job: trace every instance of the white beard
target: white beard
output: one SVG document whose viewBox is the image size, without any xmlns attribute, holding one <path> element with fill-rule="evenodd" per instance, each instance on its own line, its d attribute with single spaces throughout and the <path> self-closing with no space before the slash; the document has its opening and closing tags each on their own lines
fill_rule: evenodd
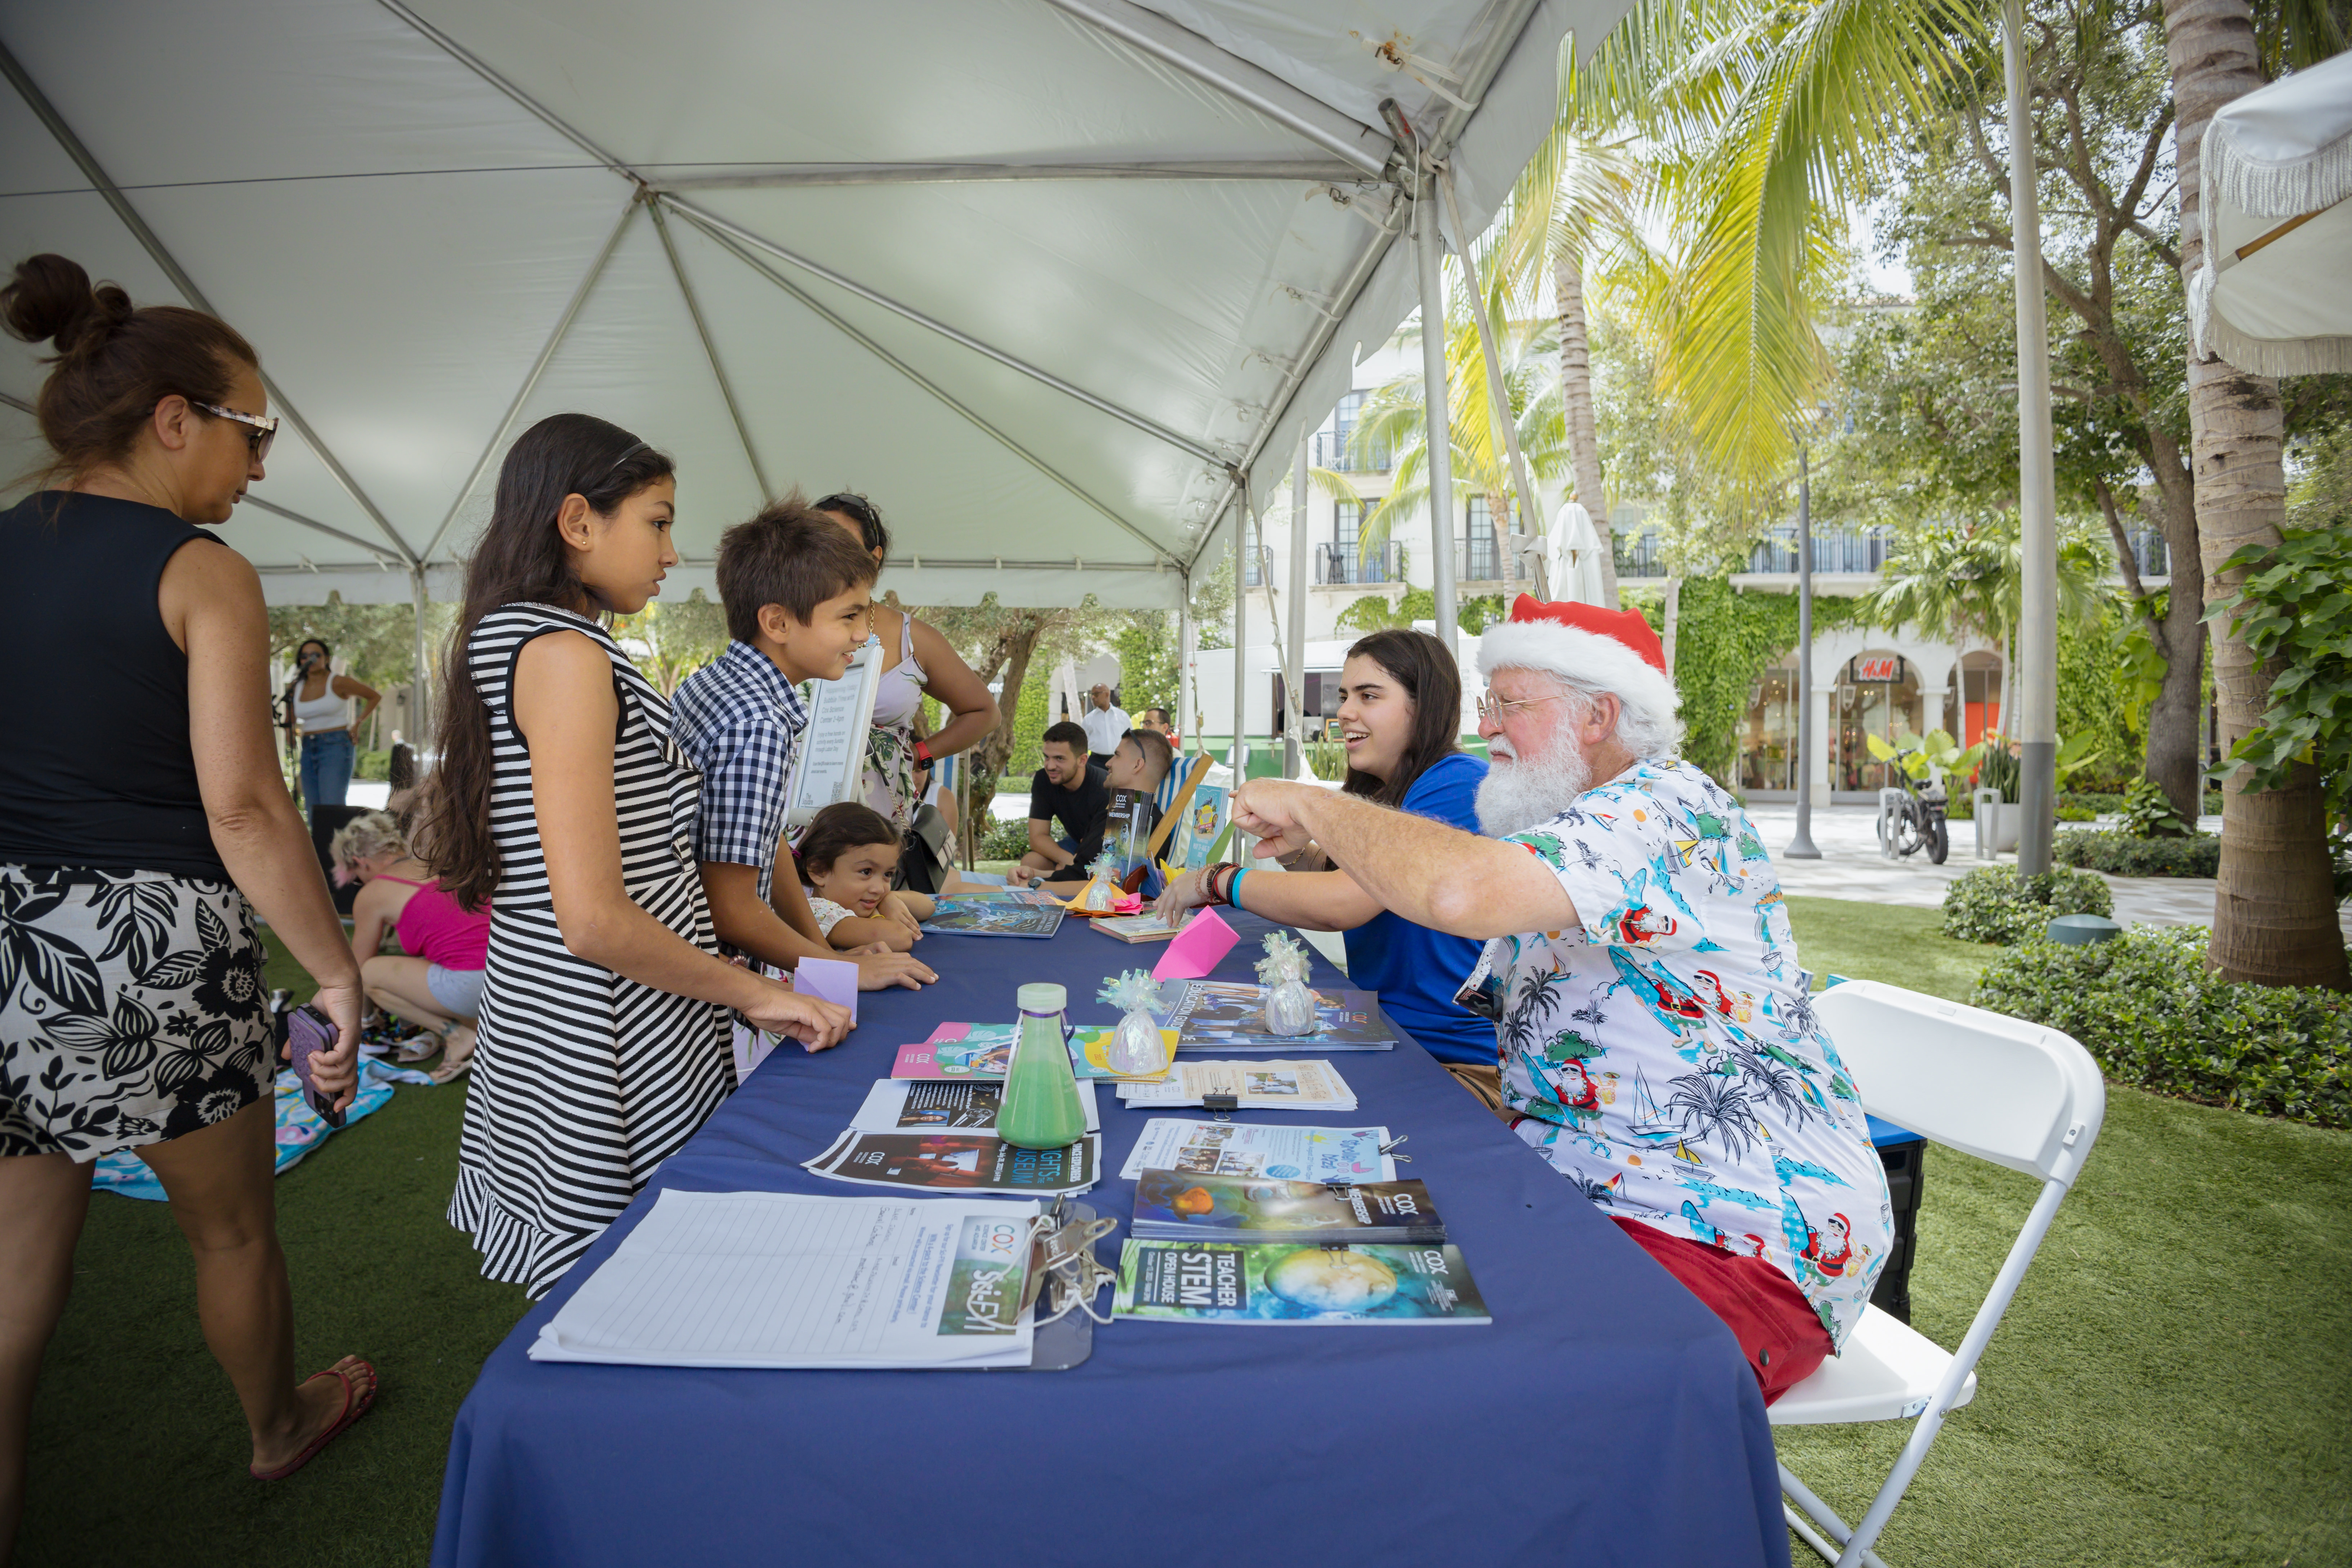
<svg viewBox="0 0 2352 1568">
<path fill-rule="evenodd" d="M 1592 783 L 1590 762 L 1570 736 L 1561 736 L 1546 755 L 1520 758 L 1507 740 L 1498 735 L 1489 742 L 1490 770 L 1476 793 L 1475 805 L 1482 832 L 1493 837 L 1515 834 L 1549 821 L 1570 808 Z"/>
</svg>

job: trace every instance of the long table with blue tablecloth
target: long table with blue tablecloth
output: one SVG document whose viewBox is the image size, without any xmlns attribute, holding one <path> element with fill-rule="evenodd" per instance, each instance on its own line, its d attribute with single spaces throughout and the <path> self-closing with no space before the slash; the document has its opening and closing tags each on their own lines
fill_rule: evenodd
<svg viewBox="0 0 2352 1568">
<path fill-rule="evenodd" d="M 1238 1119 L 1386 1127 L 1409 1137 L 1400 1174 L 1425 1182 L 1491 1310 L 1491 1326 L 1265 1328 L 1119 1321 L 1096 1330 L 1091 1359 L 1069 1372 L 886 1372 L 698 1370 L 531 1363 L 526 1347 L 665 1189 L 872 1194 L 802 1170 L 845 1126 L 897 1051 L 946 1020 L 1013 1021 L 1017 983 L 1066 984 L 1074 1024 L 1116 1021 L 1094 997 L 1105 976 L 1158 958 L 1069 920 L 1051 941 L 933 935 L 918 949 L 941 979 L 925 991 L 867 994 L 849 1043 L 814 1056 L 789 1045 L 770 1057 L 489 1359 L 455 1421 L 432 1561 L 442 1568 L 660 1563 L 1155 1564 L 1652 1564 L 1709 1568 L 1789 1562 L 1772 1443 L 1757 1385 L 1727 1330 L 1418 1047 L 1332 1054 L 1360 1110 L 1310 1118 L 1242 1111 Z M 1146 1119 L 1102 1093 L 1104 1181 L 1085 1200 L 1126 1227 L 1134 1185 L 1116 1177 Z M 1250 918 L 1216 977 L 1245 980 L 1265 922 Z M 1318 959 L 1315 984 L 1346 984 Z"/>
</svg>

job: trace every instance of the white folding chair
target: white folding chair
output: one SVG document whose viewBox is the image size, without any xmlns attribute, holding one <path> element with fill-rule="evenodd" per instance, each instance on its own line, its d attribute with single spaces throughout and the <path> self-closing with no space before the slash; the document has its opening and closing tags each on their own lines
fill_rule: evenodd
<svg viewBox="0 0 2352 1568">
<path fill-rule="evenodd" d="M 1859 1524 L 1850 1528 L 1787 1468 L 1780 1467 L 1789 1525 L 1824 1559 L 1844 1567 L 1885 1568 L 1872 1549 L 1950 1412 L 1975 1397 L 1976 1366 L 2097 1137 L 2105 1111 L 2105 1086 L 2095 1061 L 2076 1041 L 2061 1032 L 1876 982 L 1846 982 L 1814 997 L 1815 1009 L 1851 1073 L 1868 1110 L 1945 1146 L 2042 1179 L 2042 1192 L 1958 1348 L 1950 1353 L 1893 1317 L 1869 1306 L 1843 1350 L 1769 1408 L 1775 1426 L 1916 1419 L 1903 1451 Z"/>
</svg>

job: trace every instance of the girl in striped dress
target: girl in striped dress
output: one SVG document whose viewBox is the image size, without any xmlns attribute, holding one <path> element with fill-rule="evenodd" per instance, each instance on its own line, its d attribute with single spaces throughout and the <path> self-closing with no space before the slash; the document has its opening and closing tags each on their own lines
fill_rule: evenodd
<svg viewBox="0 0 2352 1568">
<path fill-rule="evenodd" d="M 491 519 L 468 565 L 465 603 L 447 660 L 439 770 L 421 850 L 443 885 L 468 910 L 493 905 L 486 984 L 450 1223 L 474 1236 L 486 1275 L 543 1295 L 734 1087 L 725 1012 L 822 1047 L 848 1028 L 848 1013 L 720 959 L 690 841 L 701 780 L 672 739 L 668 705 L 625 657 L 598 617 L 641 610 L 677 557 L 669 542 L 675 489 L 671 461 L 616 426 L 576 413 L 542 419 L 515 443 L 502 466 Z"/>
</svg>

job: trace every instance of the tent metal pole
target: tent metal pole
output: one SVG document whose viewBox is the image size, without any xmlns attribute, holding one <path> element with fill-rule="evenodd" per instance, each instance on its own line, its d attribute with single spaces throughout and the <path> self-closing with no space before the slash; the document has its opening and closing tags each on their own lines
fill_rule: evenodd
<svg viewBox="0 0 2352 1568">
<path fill-rule="evenodd" d="M 1302 728 L 1300 707 L 1301 673 L 1288 656 L 1283 633 L 1282 614 L 1276 599 L 1274 576 L 1263 516 L 1245 484 L 1242 494 L 1255 530 L 1260 574 L 1267 603 L 1269 644 L 1284 687 L 1281 711 L 1275 716 L 1281 721 L 1284 739 L 1284 777 L 1297 777 L 1296 772 L 1288 771 L 1298 746 L 1297 738 Z"/>
<path fill-rule="evenodd" d="M 666 193 L 722 190 L 997 182 L 1160 180 L 1210 182 L 1269 182 L 1353 185 L 1370 178 L 1355 164 L 1321 160 L 1246 160 L 1148 161 L 1072 163 L 1024 163 L 958 162 L 797 164 L 738 174 L 698 175 L 656 181 L 655 189 Z"/>
<path fill-rule="evenodd" d="M 1189 569 L 1190 563 L 1180 562 L 1174 554 L 978 413 L 788 279 L 740 242 L 704 225 L 693 210 L 679 205 L 679 216 L 811 311 L 919 386 L 1125 532 L 1152 550 L 1156 559 L 1181 569 Z"/>
<path fill-rule="evenodd" d="M 1281 385 L 1267 403 L 1269 413 L 1250 442 L 1242 464 L 1255 463 L 1286 415 L 1310 367 L 1318 363 L 1340 328 L 1341 323 L 1402 232 L 1405 204 L 1397 201 L 1376 236 L 1366 246 L 1336 295 L 1334 308 L 1323 316 L 1307 350 L 1286 374 Z M 1196 565 L 1214 537 L 1213 526 L 1203 533 L 1186 567 Z"/>
<path fill-rule="evenodd" d="M 1192 581 L 1190 572 L 1180 573 L 1181 595 L 1177 625 L 1177 684 L 1176 707 L 1171 718 L 1180 735 L 1190 734 L 1197 736 L 1194 660 L 1196 640 L 1195 623 L 1192 604 Z"/>
<path fill-rule="evenodd" d="M 1308 433 L 1302 429 L 1293 464 L 1288 557 L 1290 600 L 1287 609 L 1286 660 L 1286 683 L 1292 687 L 1290 709 L 1292 718 L 1286 752 L 1286 776 L 1296 780 L 1304 773 L 1304 691 L 1297 689 L 1303 682 L 1308 565 Z"/>
<path fill-rule="evenodd" d="M 1454 231 L 1454 250 L 1472 286 L 1473 303 L 1487 386 L 1490 424 L 1500 433 L 1522 511 L 1522 530 L 1506 529 L 1506 533 L 1523 531 L 1541 536 L 1546 531 L 1538 494 L 1532 484 L 1517 433 L 1487 311 L 1486 289 L 1474 262 L 1449 167 L 1439 171 L 1436 177 Z"/>
<path fill-rule="evenodd" d="M 2021 745 L 2019 874 L 2044 874 L 2050 868 L 2056 805 L 2056 534 L 2050 370 L 2024 20 L 2021 0 L 2003 0 L 2001 20 L 2006 83 L 2019 396 L 2021 550 L 2021 622 L 2017 640 L 2019 674 L 2016 728 Z"/>
<path fill-rule="evenodd" d="M 400 0 L 378 0 L 383 6 L 436 46 L 607 169 L 642 184 L 646 184 L 630 166 L 577 130 Z"/>
<path fill-rule="evenodd" d="M 29 107 L 190 305 L 217 318 L 220 314 L 142 218 L 4 44 L 0 44 L 0 75 L 5 75 Z M 270 399 L 329 472 L 393 543 L 401 561 L 411 564 L 420 559 L 323 441 L 266 369 L 258 374 Z"/>
<path fill-rule="evenodd" d="M 774 498 L 775 493 L 765 474 L 730 382 L 669 229 L 660 202 L 648 202 L 649 214 L 736 430 L 757 486 L 762 506 Z"/>
<path fill-rule="evenodd" d="M 429 560 L 483 476 L 551 362 L 618 246 L 640 204 L 634 195 L 624 207 L 605 242 L 575 290 L 457 495 L 419 557 Z"/>
<path fill-rule="evenodd" d="M 1234 607 L 1233 612 L 1233 735 L 1229 759 L 1234 789 L 1245 780 L 1247 753 L 1245 713 L 1246 686 L 1247 621 L 1246 562 L 1249 547 L 1249 512 L 1242 501 L 1246 495 L 1248 476 L 1237 473 L 1230 507 L 1234 516 L 1235 538 L 1233 557 Z"/>
<path fill-rule="evenodd" d="M 415 732 L 410 742 L 421 758 L 430 751 L 430 703 L 426 621 L 428 602 L 425 569 L 421 563 L 410 568 L 414 617 L 414 655 L 409 719 Z"/>
<path fill-rule="evenodd" d="M 1142 415 L 1097 395 L 833 269 L 769 240 L 742 226 L 677 197 L 666 195 L 660 198 L 708 232 L 718 231 L 962 346 L 1200 459 L 1223 468 L 1227 457 Z"/>
<path fill-rule="evenodd" d="M 1393 151 L 1387 133 L 1366 124 L 1280 77 L 1160 15 L 1122 0 L 1046 0 L 1061 11 L 1201 81 L 1329 152 L 1374 179 L 1382 177 Z"/>
<path fill-rule="evenodd" d="M 1433 563 L 1432 577 L 1436 635 L 1450 655 L 1457 655 L 1456 601 L 1453 528 L 1450 432 L 1446 354 L 1447 326 L 1443 270 L 1444 240 L 1440 235 L 1436 207 L 1425 171 L 1423 187 L 1414 205 L 1420 289 L 1426 432 L 1425 450 Z"/>
</svg>

